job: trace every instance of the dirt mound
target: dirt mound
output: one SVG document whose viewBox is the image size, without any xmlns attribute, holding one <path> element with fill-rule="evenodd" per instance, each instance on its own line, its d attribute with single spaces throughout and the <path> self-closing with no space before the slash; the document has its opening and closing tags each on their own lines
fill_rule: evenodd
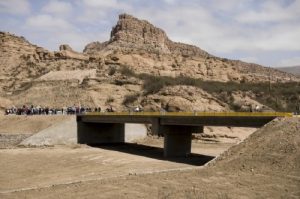
<svg viewBox="0 0 300 199">
<path fill-rule="evenodd" d="M 251 135 L 243 142 L 231 148 L 225 153 L 218 157 L 216 161 L 210 165 L 214 165 L 220 169 L 225 169 L 232 172 L 238 171 L 266 173 L 272 173 L 276 176 L 276 173 L 283 173 L 289 175 L 299 175 L 300 171 L 300 118 L 280 118 L 282 119 L 277 119 L 269 123 Z"/>
</svg>

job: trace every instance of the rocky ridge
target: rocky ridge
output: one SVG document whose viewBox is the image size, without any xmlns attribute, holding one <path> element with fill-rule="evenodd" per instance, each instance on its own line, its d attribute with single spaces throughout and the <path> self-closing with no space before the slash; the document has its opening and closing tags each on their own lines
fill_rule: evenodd
<svg viewBox="0 0 300 199">
<path fill-rule="evenodd" d="M 176 76 L 189 76 L 193 75 L 194 77 L 206 80 L 223 81 L 270 81 L 269 75 L 272 74 L 271 81 L 288 81 L 297 79 L 292 75 L 273 69 L 251 63 L 247 63 L 236 60 L 232 60 L 216 57 L 195 46 L 171 41 L 163 30 L 154 26 L 146 20 L 140 20 L 128 14 L 121 14 L 117 23 L 112 29 L 110 40 L 105 42 L 93 42 L 87 45 L 83 52 L 92 55 L 105 55 L 108 53 L 116 54 L 119 64 L 127 64 L 134 68 L 135 71 L 150 73 L 157 75 Z"/>
<path fill-rule="evenodd" d="M 140 20 L 130 15 L 126 14 L 120 14 L 118 23 L 112 29 L 111 33 L 111 37 L 109 41 L 102 43 L 98 42 L 94 42 L 89 44 L 85 47 L 84 52 L 90 54 L 98 52 L 102 50 L 112 49 L 116 50 L 127 51 L 137 50 L 138 51 L 144 51 L 150 53 L 168 54 L 172 54 L 186 56 L 203 56 L 201 57 L 211 56 L 206 52 L 195 46 L 185 44 L 171 41 L 163 30 L 154 26 L 146 20 Z"/>
<path fill-rule="evenodd" d="M 164 31 L 145 21 L 126 14 L 121 14 L 118 22 L 111 32 L 111 40 L 104 42 L 92 42 L 86 46 L 83 53 L 74 51 L 69 45 L 64 44 L 59 47 L 59 51 L 51 52 L 41 47 L 29 43 L 25 38 L 4 32 L 0 32 L 0 98 L 6 100 L 5 104 L 19 105 L 24 104 L 34 104 L 54 106 L 66 106 L 76 104 L 91 106 L 100 106 L 104 107 L 111 103 L 118 110 L 127 110 L 131 107 L 140 104 L 150 110 L 159 110 L 163 109 L 171 111 L 196 110 L 198 106 L 207 111 L 222 111 L 231 109 L 222 98 L 198 88 L 191 86 L 170 86 L 161 90 L 157 93 L 145 94 L 143 86 L 143 80 L 137 77 L 131 77 L 121 72 L 125 65 L 137 74 L 146 74 L 154 76 L 179 77 L 190 77 L 203 80 L 226 82 L 230 81 L 239 82 L 264 82 L 270 80 L 274 82 L 299 81 L 299 78 L 289 74 L 257 65 L 215 57 L 195 46 L 174 42 L 169 39 Z M 253 94 L 239 94 L 238 100 L 240 106 L 260 103 L 253 101 Z M 123 103 L 128 96 L 135 96 L 129 104 Z M 233 92 L 231 98 L 237 98 Z M 170 101 L 173 97 L 177 99 Z M 272 73 L 272 79 L 269 78 Z"/>
</svg>

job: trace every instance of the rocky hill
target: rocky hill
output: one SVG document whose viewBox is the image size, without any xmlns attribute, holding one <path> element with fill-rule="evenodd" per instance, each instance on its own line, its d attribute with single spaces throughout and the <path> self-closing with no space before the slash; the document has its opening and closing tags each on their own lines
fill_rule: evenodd
<svg viewBox="0 0 300 199">
<path fill-rule="evenodd" d="M 300 76 L 300 66 L 293 66 L 289 67 L 283 67 L 277 68 L 278 70 L 289 73 L 295 75 Z"/>
<path fill-rule="evenodd" d="M 205 80 L 228 81 L 269 81 L 270 72 L 272 77 L 271 81 L 289 81 L 295 77 L 274 69 L 270 69 L 256 64 L 251 64 L 235 60 L 230 60 L 213 56 L 198 47 L 171 41 L 163 30 L 154 26 L 145 20 L 140 20 L 130 15 L 122 14 L 119 18 L 117 25 L 112 28 L 110 40 L 102 43 L 98 42 L 94 42 L 87 45 L 84 50 L 84 53 L 95 55 L 105 55 L 108 53 L 114 53 L 118 59 L 118 63 L 123 64 L 127 64 L 134 68 L 134 71 L 151 73 L 156 75 L 179 76 L 191 76 Z"/>
<path fill-rule="evenodd" d="M 94 53 L 103 50 L 112 49 L 119 50 L 125 52 L 130 52 L 133 50 L 139 53 L 142 51 L 144 52 L 162 54 L 171 54 L 183 56 L 196 56 L 205 57 L 210 56 L 208 53 L 195 46 L 179 43 L 173 42 L 169 39 L 164 31 L 154 26 L 147 21 L 138 19 L 130 15 L 126 14 L 120 14 L 118 23 L 112 29 L 111 33 L 111 37 L 108 42 L 100 43 L 96 43 L 96 46 L 92 46 L 88 45 L 83 52 Z"/>
<path fill-rule="evenodd" d="M 147 110 L 159 110 L 164 109 L 170 111 L 188 110 L 211 111 L 247 109 L 251 106 L 262 106 L 272 99 L 262 98 L 264 90 L 253 90 L 260 82 L 262 88 L 272 82 L 280 83 L 280 90 L 288 82 L 292 81 L 299 82 L 299 78 L 290 74 L 258 65 L 216 57 L 195 46 L 174 42 L 169 39 L 164 31 L 145 21 L 123 13 L 111 32 L 110 40 L 105 42 L 93 42 L 87 45 L 82 53 L 76 52 L 66 44 L 60 46 L 58 51 L 51 52 L 45 49 L 32 44 L 24 38 L 5 32 L 0 32 L 0 99 L 3 108 L 12 105 L 31 104 L 56 107 L 69 106 L 74 104 L 95 107 L 106 107 L 109 103 L 118 110 L 127 110 L 139 104 Z M 290 106 L 286 102 L 283 108 Z"/>
</svg>

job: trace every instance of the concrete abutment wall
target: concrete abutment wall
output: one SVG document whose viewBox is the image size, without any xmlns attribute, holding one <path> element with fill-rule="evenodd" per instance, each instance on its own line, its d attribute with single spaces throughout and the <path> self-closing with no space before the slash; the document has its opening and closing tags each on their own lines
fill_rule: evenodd
<svg viewBox="0 0 300 199">
<path fill-rule="evenodd" d="M 113 123 L 86 123 L 81 121 L 77 121 L 77 131 L 78 143 L 83 144 L 92 144 L 90 145 L 97 144 L 119 143 L 124 143 L 125 141 L 125 124 Z"/>
</svg>

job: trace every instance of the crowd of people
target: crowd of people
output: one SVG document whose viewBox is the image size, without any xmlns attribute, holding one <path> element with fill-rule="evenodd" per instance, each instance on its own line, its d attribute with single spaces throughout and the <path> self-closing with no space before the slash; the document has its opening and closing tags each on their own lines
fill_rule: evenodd
<svg viewBox="0 0 300 199">
<path fill-rule="evenodd" d="M 78 106 L 74 105 L 72 106 L 60 108 L 52 108 L 40 106 L 33 106 L 35 105 L 28 106 L 24 105 L 20 107 L 17 107 L 14 106 L 5 110 L 5 115 L 12 115 L 10 114 L 17 115 L 67 115 L 84 114 L 90 112 L 115 112 L 115 109 L 110 105 L 104 110 L 101 109 L 101 107 L 96 107 L 94 108 L 82 106 Z M 135 107 L 130 111 L 137 112 L 141 112 L 144 110 L 139 106 Z"/>
<path fill-rule="evenodd" d="M 24 105 L 21 107 L 12 107 L 5 110 L 5 114 L 8 115 L 12 114 L 19 115 L 64 115 L 83 114 L 89 112 L 101 112 L 101 107 L 92 108 L 88 107 L 78 106 L 74 106 L 59 108 L 53 108 L 38 106 L 33 106 L 35 105 L 28 106 Z M 109 111 L 107 110 L 109 112 L 113 112 L 113 111 L 112 107 L 108 107 Z"/>
</svg>

